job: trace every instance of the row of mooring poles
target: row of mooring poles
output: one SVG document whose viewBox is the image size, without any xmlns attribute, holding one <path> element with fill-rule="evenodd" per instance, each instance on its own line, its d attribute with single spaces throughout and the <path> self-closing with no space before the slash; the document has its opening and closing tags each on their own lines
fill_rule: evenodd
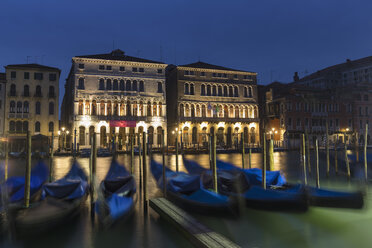
<svg viewBox="0 0 372 248">
<path fill-rule="evenodd" d="M 307 132 L 302 135 L 302 162 L 304 178 L 304 183 L 307 184 L 306 162 L 307 160 L 308 172 L 310 175 L 311 173 L 310 155 L 310 151 L 309 138 Z M 366 124 L 365 129 L 364 145 L 363 149 L 364 161 L 364 167 L 365 181 L 369 180 L 368 179 L 368 159 L 367 161 L 368 124 Z M 315 177 L 316 183 L 316 187 L 320 188 L 319 169 L 319 147 L 318 140 L 316 137 L 315 142 L 315 148 L 314 146 L 315 154 L 315 160 L 316 179 Z M 330 151 L 329 142 L 328 125 L 326 122 L 326 141 L 325 145 L 326 153 L 326 176 L 329 177 L 330 173 Z M 345 136 L 343 148 L 347 177 L 349 181 L 351 177 L 350 163 L 347 153 L 347 142 Z M 337 146 L 338 142 L 334 143 L 334 163 L 336 176 L 338 173 L 338 151 Z M 266 161 L 264 156 L 264 167 Z M 355 156 L 359 156 L 357 152 Z M 338 134 L 336 140 L 338 141 Z M 358 161 L 358 157 L 356 161 Z M 265 150 L 265 143 L 264 148 Z"/>
</svg>

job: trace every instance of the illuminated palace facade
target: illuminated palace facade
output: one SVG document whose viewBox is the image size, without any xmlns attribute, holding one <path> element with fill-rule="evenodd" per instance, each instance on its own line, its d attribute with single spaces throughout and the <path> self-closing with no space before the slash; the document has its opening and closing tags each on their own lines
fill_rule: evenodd
<svg viewBox="0 0 372 248">
<path fill-rule="evenodd" d="M 219 147 L 228 148 L 235 146 L 241 141 L 241 134 L 243 131 L 245 138 L 245 143 L 252 146 L 259 143 L 259 127 L 256 73 L 231 69 L 202 62 L 198 62 L 180 66 L 169 66 L 167 73 L 167 90 L 168 128 L 169 138 L 173 141 L 169 142 L 174 144 L 175 136 L 181 133 L 182 141 L 185 147 L 206 146 L 208 141 L 207 134 L 215 132 L 217 136 L 217 144 Z"/>
<path fill-rule="evenodd" d="M 63 126 L 70 130 L 70 134 L 77 130 L 77 142 L 80 147 L 90 146 L 92 134 L 97 132 L 97 147 L 107 147 L 112 141 L 112 137 L 116 137 L 116 143 L 119 149 L 123 149 L 129 140 L 128 135 L 144 131 L 149 133 L 148 143 L 159 146 L 161 130 L 166 128 L 166 104 L 165 81 L 165 69 L 167 65 L 163 63 L 135 57 L 127 56 L 122 50 L 115 50 L 110 53 L 93 55 L 77 56 L 72 58 L 72 66 L 65 87 L 65 95 L 63 99 L 61 117 Z M 112 125 L 113 121 L 121 126 Z"/>
</svg>

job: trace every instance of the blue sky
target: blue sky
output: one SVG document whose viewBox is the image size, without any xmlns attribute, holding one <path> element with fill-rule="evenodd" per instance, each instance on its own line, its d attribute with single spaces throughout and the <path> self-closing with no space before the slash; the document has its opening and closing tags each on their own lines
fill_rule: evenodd
<svg viewBox="0 0 372 248">
<path fill-rule="evenodd" d="M 314 0 L 310 1 L 294 0 L 227 1 L 209 0 L 130 1 L 96 0 L 84 1 L 58 0 L 1 0 L 0 22 L 1 26 L 0 47 L 0 72 L 4 71 L 3 65 L 22 63 L 30 62 L 59 67 L 62 71 L 60 83 L 60 102 L 64 93 L 63 88 L 73 56 L 110 52 L 113 48 L 120 48 L 130 55 L 176 64 L 192 63 L 198 60 L 233 68 L 258 72 L 259 84 L 266 84 L 275 80 L 290 82 L 295 71 L 303 76 L 327 66 L 343 62 L 348 58 L 355 59 L 372 55 L 372 1 L 338 1 Z"/>
</svg>

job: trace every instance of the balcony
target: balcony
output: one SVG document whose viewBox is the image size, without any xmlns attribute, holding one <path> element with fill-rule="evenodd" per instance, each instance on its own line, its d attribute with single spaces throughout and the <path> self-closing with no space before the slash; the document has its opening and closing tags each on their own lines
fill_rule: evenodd
<svg viewBox="0 0 372 248">
<path fill-rule="evenodd" d="M 8 116 L 8 118 L 13 118 L 22 119 L 26 119 L 30 118 L 30 114 L 28 113 L 9 113 Z"/>
<path fill-rule="evenodd" d="M 179 117 L 180 122 L 181 121 L 200 122 L 258 122 L 259 120 L 259 118 L 236 118 L 218 117 Z"/>
<path fill-rule="evenodd" d="M 99 115 L 78 115 L 75 117 L 75 121 L 105 121 L 116 120 L 131 121 L 135 121 L 140 122 L 138 121 L 151 122 L 161 122 L 165 121 L 165 117 L 153 116 L 119 116 L 113 115 L 109 116 Z"/>
<path fill-rule="evenodd" d="M 8 95 L 10 97 L 16 97 L 17 95 L 17 93 L 15 92 L 9 92 Z"/>
</svg>

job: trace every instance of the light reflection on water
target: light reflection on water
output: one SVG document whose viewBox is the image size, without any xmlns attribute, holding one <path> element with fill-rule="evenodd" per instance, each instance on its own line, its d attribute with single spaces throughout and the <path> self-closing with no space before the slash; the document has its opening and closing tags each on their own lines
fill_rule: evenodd
<svg viewBox="0 0 372 248">
<path fill-rule="evenodd" d="M 331 247 L 335 246 L 342 247 L 369 247 L 372 240 L 368 231 L 372 226 L 372 211 L 368 207 L 363 210 L 342 210 L 315 208 L 311 208 L 308 213 L 279 213 L 245 209 L 239 219 L 218 218 L 198 215 L 195 216 L 208 226 L 244 247 Z M 144 214 L 143 200 L 140 193 L 134 216 L 126 221 L 119 223 L 108 230 L 99 230 L 97 225 L 92 225 L 90 217 L 90 202 L 88 198 L 79 219 L 55 230 L 49 231 L 47 235 L 27 237 L 23 237 L 15 243 L 19 247 L 108 247 L 142 247 L 191 247 L 190 243 L 170 225 L 150 209 L 148 215 Z M 301 182 L 303 176 L 300 158 L 298 151 L 274 153 L 274 169 L 280 169 L 291 182 Z M 323 155 L 321 155 L 320 167 L 321 181 L 321 186 L 339 189 L 354 189 L 360 186 L 357 179 L 348 184 L 345 176 L 343 162 L 339 160 L 340 176 L 335 176 L 333 160 L 331 162 L 331 178 L 327 179 L 325 175 L 326 169 Z M 68 171 L 72 163 L 72 157 L 55 157 L 53 174 L 55 179 L 63 177 Z M 111 158 L 97 158 L 97 164 L 96 187 L 105 176 L 109 168 Z M 24 170 L 24 163 L 19 160 L 10 160 L 9 175 L 22 175 Z M 151 174 L 148 169 L 148 194 L 150 198 L 161 196 L 161 192 L 157 188 Z M 218 158 L 241 166 L 242 162 L 240 154 L 218 154 Z M 199 155 L 186 155 L 187 158 L 196 160 L 205 168 L 209 168 L 209 158 L 207 153 Z M 252 153 L 252 167 L 262 168 L 262 156 L 258 153 Z M 138 157 L 134 157 L 133 165 L 139 193 L 139 177 L 140 173 Z M 130 155 L 118 155 L 118 161 L 123 164 L 130 170 Z M 171 169 L 176 170 L 176 156 L 166 156 L 166 163 Z M 89 171 L 89 158 L 78 158 L 77 160 L 88 174 Z M 315 176 L 314 157 L 312 157 L 312 174 L 309 180 L 313 186 Z M 180 171 L 185 171 L 181 156 L 178 157 Z M 162 161 L 161 155 L 155 154 L 154 159 L 160 162 Z M 248 167 L 248 154 L 245 158 L 245 166 Z M 367 191 L 369 204 L 371 192 Z"/>
</svg>

